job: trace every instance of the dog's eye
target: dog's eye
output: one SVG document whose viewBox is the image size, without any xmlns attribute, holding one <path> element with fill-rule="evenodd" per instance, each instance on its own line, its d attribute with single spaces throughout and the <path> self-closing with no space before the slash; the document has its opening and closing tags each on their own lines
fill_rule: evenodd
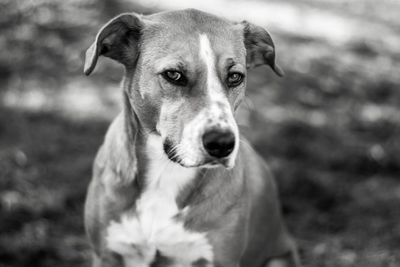
<svg viewBox="0 0 400 267">
<path fill-rule="evenodd" d="M 186 84 L 186 79 L 182 73 L 177 71 L 171 70 L 169 70 L 164 72 L 163 71 L 162 75 L 166 80 L 174 84 L 182 86 Z"/>
<path fill-rule="evenodd" d="M 237 72 L 233 72 L 233 73 L 228 74 L 227 81 L 228 86 L 233 87 L 237 86 L 242 83 L 244 76 L 243 74 Z"/>
<path fill-rule="evenodd" d="M 175 81 L 179 81 L 181 79 L 182 75 L 182 74 L 176 71 L 167 71 L 166 74 L 168 78 Z"/>
</svg>

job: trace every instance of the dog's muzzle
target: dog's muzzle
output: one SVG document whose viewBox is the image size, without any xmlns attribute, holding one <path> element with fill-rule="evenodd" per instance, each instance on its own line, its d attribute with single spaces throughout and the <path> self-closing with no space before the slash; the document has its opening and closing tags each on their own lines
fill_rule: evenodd
<svg viewBox="0 0 400 267">
<path fill-rule="evenodd" d="M 164 140 L 163 147 L 165 153 L 170 160 L 181 165 L 185 167 L 215 166 L 221 164 L 225 166 L 230 162 L 230 158 L 232 155 L 236 145 L 236 136 L 232 130 L 228 129 L 212 128 L 205 131 L 200 137 L 200 144 L 198 142 L 197 145 L 200 145 L 199 155 L 195 156 L 199 159 L 198 160 L 188 164 L 185 158 L 185 152 L 181 154 L 178 150 L 176 145 L 175 147 L 172 141 L 168 138 Z M 193 153 L 195 151 L 190 151 Z"/>
</svg>

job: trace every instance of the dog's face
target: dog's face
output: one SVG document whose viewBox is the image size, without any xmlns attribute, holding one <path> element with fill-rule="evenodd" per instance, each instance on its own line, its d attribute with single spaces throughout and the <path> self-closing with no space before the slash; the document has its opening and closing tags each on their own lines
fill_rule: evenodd
<svg viewBox="0 0 400 267">
<path fill-rule="evenodd" d="M 233 23 L 196 10 L 186 10 L 158 14 L 142 18 L 127 13 L 113 20 L 101 30 L 97 37 L 95 52 L 88 50 L 89 56 L 99 53 L 115 59 L 127 66 L 127 79 L 131 81 L 126 89 L 131 97 L 131 102 L 142 127 L 149 131 L 158 133 L 162 138 L 165 152 L 170 159 L 186 167 L 223 165 L 227 167 L 233 167 L 239 146 L 239 132 L 233 114 L 243 98 L 246 84 L 246 68 L 252 65 L 269 64 L 277 74 L 282 75 L 281 71 L 274 61 L 274 46 L 267 32 L 261 28 L 248 23 Z M 94 64 L 88 64 L 86 70 L 92 71 Z M 103 37 L 101 32 L 109 31 Z M 97 59 L 95 55 L 94 65 Z"/>
<path fill-rule="evenodd" d="M 146 106 L 156 111 L 155 117 L 149 120 L 150 127 L 154 127 L 164 141 L 164 150 L 170 159 L 179 163 L 184 166 L 209 166 L 220 163 L 232 167 L 237 153 L 239 138 L 239 131 L 233 115 L 234 110 L 239 104 L 244 95 L 246 71 L 246 55 L 241 29 L 231 23 L 211 17 L 206 17 L 200 22 L 192 18 L 191 12 L 177 16 L 173 13 L 153 20 L 155 24 L 151 30 L 143 33 L 142 40 L 142 46 L 135 75 L 138 84 L 137 89 L 140 95 L 139 101 L 144 101 Z"/>
</svg>

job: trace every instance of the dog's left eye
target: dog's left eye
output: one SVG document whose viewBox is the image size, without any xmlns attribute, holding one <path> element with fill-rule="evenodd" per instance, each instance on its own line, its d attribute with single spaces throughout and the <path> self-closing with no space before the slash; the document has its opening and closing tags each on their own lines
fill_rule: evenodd
<svg viewBox="0 0 400 267">
<path fill-rule="evenodd" d="M 228 86 L 232 87 L 237 86 L 242 83 L 244 76 L 243 74 L 237 72 L 233 72 L 233 73 L 228 74 L 227 81 Z"/>
<path fill-rule="evenodd" d="M 170 70 L 163 72 L 162 75 L 166 80 L 174 84 L 182 86 L 186 85 L 186 81 L 187 82 L 185 77 L 181 72 L 172 70 Z"/>
</svg>

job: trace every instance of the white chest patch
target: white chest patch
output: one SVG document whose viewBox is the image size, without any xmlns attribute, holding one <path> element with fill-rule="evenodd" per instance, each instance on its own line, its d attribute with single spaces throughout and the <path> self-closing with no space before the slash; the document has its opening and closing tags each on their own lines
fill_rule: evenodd
<svg viewBox="0 0 400 267">
<path fill-rule="evenodd" d="M 211 263 L 213 258 L 212 249 L 204 233 L 193 232 L 185 229 L 182 222 L 175 219 L 179 215 L 184 216 L 185 210 L 179 210 L 175 199 L 181 188 L 195 178 L 195 169 L 182 167 L 170 161 L 163 151 L 161 137 L 152 135 L 148 137 L 147 148 L 149 159 L 147 178 L 148 183 L 146 189 L 136 203 L 136 209 L 132 213 L 122 214 L 120 222 L 112 222 L 107 230 L 107 244 L 109 249 L 123 256 L 126 267 L 147 267 L 154 261 L 157 251 L 173 261 L 175 267 L 189 267 L 194 262 L 200 259 L 204 259 Z"/>
</svg>

